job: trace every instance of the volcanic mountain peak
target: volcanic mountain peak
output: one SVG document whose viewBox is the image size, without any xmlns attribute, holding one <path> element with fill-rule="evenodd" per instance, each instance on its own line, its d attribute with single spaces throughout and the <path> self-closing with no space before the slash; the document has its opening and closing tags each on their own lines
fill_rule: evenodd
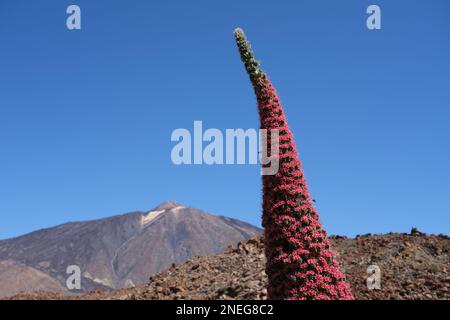
<svg viewBox="0 0 450 320">
<path fill-rule="evenodd" d="M 170 210 L 173 209 L 177 207 L 183 207 L 181 204 L 176 201 L 172 200 L 170 200 L 162 203 L 155 208 L 150 211 Z"/>
<path fill-rule="evenodd" d="M 64 290 L 67 277 L 66 268 L 71 265 L 78 265 L 82 272 L 82 291 L 89 291 L 95 289 L 105 290 L 144 284 L 150 275 L 164 270 L 172 264 L 184 262 L 194 256 L 202 256 L 222 252 L 228 246 L 248 239 L 253 236 L 261 233 L 261 229 L 239 220 L 209 214 L 204 211 L 190 207 L 185 207 L 174 201 L 167 201 L 149 211 L 139 211 L 95 220 L 69 223 L 41 230 L 12 239 L 0 241 L 0 296 L 11 295 L 23 290 L 30 291 L 37 289 L 57 291 L 56 282 Z M 34 285 L 30 287 L 11 281 L 12 275 L 26 273 L 31 280 L 26 282 Z M 2 261 L 14 261 L 14 263 L 2 264 Z M 46 286 L 37 286 L 44 281 Z"/>
<path fill-rule="evenodd" d="M 177 213 L 181 210 L 187 208 L 174 201 L 166 201 L 158 206 L 154 209 L 151 210 L 144 215 L 142 217 L 141 221 L 141 225 L 144 226 L 148 224 L 153 221 L 161 215 L 165 213 L 171 212 L 172 213 Z"/>
</svg>

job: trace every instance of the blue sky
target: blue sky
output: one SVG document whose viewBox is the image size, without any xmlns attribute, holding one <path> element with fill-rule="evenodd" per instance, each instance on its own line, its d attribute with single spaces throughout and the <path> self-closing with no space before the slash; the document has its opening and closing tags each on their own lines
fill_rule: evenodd
<svg viewBox="0 0 450 320">
<path fill-rule="evenodd" d="M 207 1 L 44 1 L 2 0 L 0 9 L 0 239 L 69 221 L 93 219 L 136 210 L 147 210 L 166 200 L 174 199 L 184 204 L 260 225 L 261 183 L 258 166 L 175 166 L 170 160 L 171 132 L 177 128 L 192 128 L 194 120 L 202 120 L 205 128 L 256 128 L 258 124 L 255 98 L 236 49 L 232 33 L 235 27 L 243 27 L 258 57 L 280 94 L 303 161 L 305 174 L 328 233 L 352 235 L 370 232 L 409 231 L 413 225 L 429 233 L 449 233 L 450 215 L 450 126 L 450 4 L 447 0 L 424 1 Z M 67 5 L 78 4 L 82 11 L 82 31 L 67 31 L 65 23 Z M 370 31 L 366 28 L 366 7 L 377 3 L 382 9 L 382 30 Z"/>
</svg>

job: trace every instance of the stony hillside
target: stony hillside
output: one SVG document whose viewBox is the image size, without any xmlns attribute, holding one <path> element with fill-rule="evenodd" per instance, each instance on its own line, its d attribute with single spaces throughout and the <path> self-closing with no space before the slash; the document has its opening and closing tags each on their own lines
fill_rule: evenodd
<svg viewBox="0 0 450 320">
<path fill-rule="evenodd" d="M 450 299 L 450 240 L 448 236 L 425 235 L 414 229 L 410 234 L 395 234 L 358 236 L 354 239 L 336 236 L 330 238 L 338 254 L 341 265 L 347 276 L 358 299 Z M 148 285 L 106 293 L 96 291 L 85 295 L 69 297 L 54 293 L 24 294 L 17 295 L 12 299 L 179 299 L 264 299 L 266 295 L 265 286 L 267 281 L 264 269 L 263 243 L 260 238 L 253 238 L 246 242 L 241 242 L 235 247 L 231 246 L 222 254 L 194 258 L 180 265 L 174 265 L 166 271 L 150 277 Z M 381 290 L 368 290 L 366 284 L 368 265 L 377 264 L 381 270 Z"/>
</svg>

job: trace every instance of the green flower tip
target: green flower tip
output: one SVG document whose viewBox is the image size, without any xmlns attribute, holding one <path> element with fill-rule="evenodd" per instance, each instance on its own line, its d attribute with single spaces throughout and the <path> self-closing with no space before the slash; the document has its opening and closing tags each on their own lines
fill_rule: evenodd
<svg viewBox="0 0 450 320">
<path fill-rule="evenodd" d="M 245 38 L 245 35 L 243 30 L 239 27 L 238 27 L 234 30 L 234 34 L 236 38 Z"/>
<path fill-rule="evenodd" d="M 265 76 L 263 72 L 259 67 L 260 63 L 254 59 L 254 53 L 252 52 L 250 44 L 247 39 L 244 32 L 241 28 L 236 28 L 234 31 L 234 36 L 241 56 L 241 60 L 242 60 L 253 84 L 257 82 L 258 78 Z"/>
</svg>

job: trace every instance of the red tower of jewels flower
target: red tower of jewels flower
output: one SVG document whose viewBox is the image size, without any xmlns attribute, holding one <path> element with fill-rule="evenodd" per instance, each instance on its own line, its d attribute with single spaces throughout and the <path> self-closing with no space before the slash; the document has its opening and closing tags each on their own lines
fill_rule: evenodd
<svg viewBox="0 0 450 320">
<path fill-rule="evenodd" d="M 242 30 L 238 28 L 234 34 L 241 57 L 254 88 L 257 99 L 260 118 L 260 127 L 267 130 L 270 137 L 270 130 L 278 129 L 279 137 L 279 169 L 276 174 L 263 176 L 263 219 L 266 259 L 267 257 L 266 272 L 269 278 L 268 293 L 268 299 L 354 299 L 349 286 L 335 259 L 325 232 L 320 223 L 302 171 L 300 162 L 292 134 L 288 127 L 283 109 L 278 96 L 267 76 L 261 69 Z"/>
</svg>

